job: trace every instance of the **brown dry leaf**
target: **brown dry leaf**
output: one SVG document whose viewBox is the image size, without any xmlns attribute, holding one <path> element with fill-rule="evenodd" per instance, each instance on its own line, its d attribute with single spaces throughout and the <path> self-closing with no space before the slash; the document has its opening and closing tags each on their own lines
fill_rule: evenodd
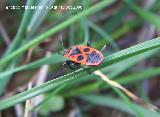
<svg viewBox="0 0 160 117">
<path fill-rule="evenodd" d="M 106 81 L 108 84 L 121 90 L 122 91 L 128 96 L 132 99 L 139 104 L 140 104 L 149 109 L 153 111 L 160 110 L 160 109 L 153 105 L 146 102 L 142 99 L 138 97 L 131 92 L 129 90 L 122 86 L 118 83 L 114 81 L 109 79 L 106 75 L 105 75 L 100 71 L 98 70 L 93 73 L 96 74 L 98 77 L 99 75 L 101 79 L 102 77 L 102 80 Z"/>
</svg>

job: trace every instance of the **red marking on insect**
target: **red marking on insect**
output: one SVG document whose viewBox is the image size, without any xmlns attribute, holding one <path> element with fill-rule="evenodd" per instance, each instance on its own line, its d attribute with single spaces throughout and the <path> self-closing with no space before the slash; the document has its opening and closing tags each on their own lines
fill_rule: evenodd
<svg viewBox="0 0 160 117">
<path fill-rule="evenodd" d="M 79 65 L 93 66 L 97 66 L 102 63 L 102 62 L 104 58 L 103 54 L 101 52 L 105 49 L 106 45 L 101 49 L 101 51 L 98 50 L 92 47 L 91 46 L 88 42 L 86 46 L 73 46 L 68 49 L 64 49 L 64 44 L 63 46 L 62 37 L 61 39 L 61 43 L 64 50 L 64 53 L 63 54 L 59 53 L 60 54 L 64 56 L 64 57 L 68 59 L 63 65 L 63 66 L 68 68 L 72 70 L 74 73 L 75 75 L 75 70 L 77 70 L 73 67 L 78 66 L 84 68 L 90 75 L 91 71 L 87 68 Z"/>
<path fill-rule="evenodd" d="M 104 57 L 102 53 L 96 49 L 93 48 L 89 46 L 74 46 L 70 48 L 66 50 L 65 49 L 64 56 L 65 58 L 69 59 L 69 60 L 74 62 L 77 63 L 89 66 L 96 66 L 98 65 L 103 61 Z"/>
</svg>

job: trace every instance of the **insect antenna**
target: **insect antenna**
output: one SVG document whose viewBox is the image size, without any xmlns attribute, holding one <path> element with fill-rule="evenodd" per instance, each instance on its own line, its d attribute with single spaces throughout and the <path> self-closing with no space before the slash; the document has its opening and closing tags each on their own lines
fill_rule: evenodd
<svg viewBox="0 0 160 117">
<path fill-rule="evenodd" d="M 47 52 L 57 53 L 54 51 L 49 49 L 45 50 L 47 49 L 40 49 L 42 48 L 38 49 L 41 51 L 39 52 L 46 52 L 49 51 Z"/>
<path fill-rule="evenodd" d="M 106 48 L 106 44 L 105 44 L 100 51 L 101 52 Z"/>
<path fill-rule="evenodd" d="M 64 51 L 66 51 L 66 48 L 65 50 L 64 45 L 62 39 L 62 34 L 60 37 L 61 45 Z"/>
<path fill-rule="evenodd" d="M 54 51 L 49 49 L 45 50 L 47 49 L 40 49 L 40 51 L 51 52 L 54 54 L 55 53 L 59 54 L 63 56 L 63 54 L 59 52 Z"/>
</svg>

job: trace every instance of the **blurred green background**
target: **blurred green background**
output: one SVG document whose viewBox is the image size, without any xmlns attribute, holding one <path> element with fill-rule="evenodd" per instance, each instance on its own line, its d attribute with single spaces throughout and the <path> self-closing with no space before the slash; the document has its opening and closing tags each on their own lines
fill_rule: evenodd
<svg viewBox="0 0 160 117">
<path fill-rule="evenodd" d="M 0 117 L 54 117 L 134 117 L 159 117 L 160 113 L 152 111 L 133 101 L 118 89 L 111 87 L 98 76 L 93 73 L 89 74 L 82 68 L 76 70 L 76 78 L 71 70 L 63 67 L 62 65 L 66 58 L 55 53 L 64 51 L 59 40 L 62 35 L 65 48 L 68 48 L 74 45 L 86 45 L 87 41 L 91 43 L 93 47 L 99 50 L 106 44 L 107 46 L 103 52 L 105 58 L 101 65 L 89 68 L 92 72 L 99 70 L 105 74 L 109 78 L 119 83 L 136 95 L 146 101 L 160 108 L 160 82 L 159 78 L 160 70 L 160 37 L 160 0 L 98 0 L 38 0 L 10 0 L 6 1 L 0 0 L 0 7 L 0 73 Z"/>
</svg>

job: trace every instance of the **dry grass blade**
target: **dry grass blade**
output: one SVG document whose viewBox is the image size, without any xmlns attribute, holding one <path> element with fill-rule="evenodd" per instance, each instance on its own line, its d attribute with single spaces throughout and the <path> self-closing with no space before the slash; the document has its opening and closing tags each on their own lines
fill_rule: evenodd
<svg viewBox="0 0 160 117">
<path fill-rule="evenodd" d="M 15 105 L 15 109 L 14 107 L 16 117 L 22 117 L 23 115 L 23 109 L 22 104 L 19 104 Z"/>
<path fill-rule="evenodd" d="M 99 78 L 101 78 L 108 83 L 108 84 L 121 90 L 128 96 L 132 99 L 139 104 L 140 104 L 149 109 L 153 111 L 159 111 L 160 109 L 153 105 L 146 102 L 142 99 L 138 97 L 122 86 L 118 83 L 114 81 L 109 79 L 108 77 L 98 70 L 93 73 L 97 75 L 101 77 Z"/>
<path fill-rule="evenodd" d="M 4 40 L 6 45 L 9 46 L 11 42 L 10 39 L 10 38 L 7 33 L 7 32 L 1 22 L 0 23 L 0 33 Z"/>
<path fill-rule="evenodd" d="M 32 100 L 30 99 L 31 100 L 27 100 L 25 106 L 24 117 L 30 117 L 31 116 L 31 112 L 30 111 L 32 107 L 31 108 L 32 104 Z M 30 82 L 28 85 L 28 90 L 32 88 L 32 84 L 34 83 Z"/>
</svg>

